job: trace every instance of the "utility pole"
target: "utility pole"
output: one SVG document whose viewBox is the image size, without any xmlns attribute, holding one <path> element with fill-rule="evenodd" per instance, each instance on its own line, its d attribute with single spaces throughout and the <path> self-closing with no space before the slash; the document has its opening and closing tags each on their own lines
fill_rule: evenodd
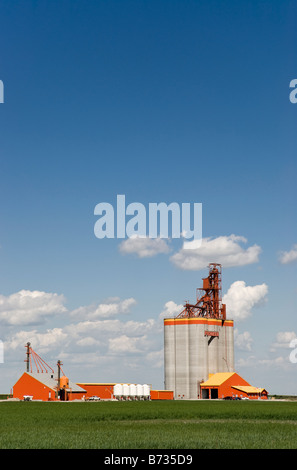
<svg viewBox="0 0 297 470">
<path fill-rule="evenodd" d="M 57 385 L 56 398 L 58 398 L 58 396 L 60 389 L 60 377 L 61 369 L 60 367 L 62 364 L 60 360 L 57 361 L 58 371 L 58 378 Z"/>
<path fill-rule="evenodd" d="M 30 344 L 31 346 L 30 342 L 28 342 L 25 347 L 26 347 L 27 351 L 26 353 L 27 357 L 25 361 L 23 362 L 26 362 L 26 372 L 29 373 L 30 356 Z"/>
</svg>

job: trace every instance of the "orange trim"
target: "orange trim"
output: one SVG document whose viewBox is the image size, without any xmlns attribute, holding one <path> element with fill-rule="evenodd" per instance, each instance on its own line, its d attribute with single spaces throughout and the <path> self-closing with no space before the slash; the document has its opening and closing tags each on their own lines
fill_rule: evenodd
<svg viewBox="0 0 297 470">
<path fill-rule="evenodd" d="M 164 325 L 175 325 L 179 324 L 183 325 L 188 324 L 202 324 L 211 325 L 226 326 L 233 327 L 233 320 L 223 320 L 208 318 L 172 318 L 168 319 L 164 319 Z"/>
</svg>

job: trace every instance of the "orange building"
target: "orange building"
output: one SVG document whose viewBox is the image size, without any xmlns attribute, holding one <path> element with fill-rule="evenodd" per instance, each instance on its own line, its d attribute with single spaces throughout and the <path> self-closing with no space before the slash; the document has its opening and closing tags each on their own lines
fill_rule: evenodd
<svg viewBox="0 0 297 470">
<path fill-rule="evenodd" d="M 88 399 L 95 396 L 101 399 L 114 399 L 114 389 L 115 383 L 78 383 L 77 385 L 83 388 L 86 392 L 85 398 Z M 150 390 L 150 400 L 173 400 L 173 391 L 165 390 Z"/>
<path fill-rule="evenodd" d="M 56 363 L 58 367 L 56 375 L 52 368 L 32 349 L 30 341 L 25 345 L 26 349 L 26 370 L 18 380 L 13 387 L 13 398 L 38 400 L 45 401 L 54 401 L 58 400 L 62 401 L 81 400 L 95 399 L 110 400 L 115 398 L 131 400 L 136 399 L 173 399 L 173 392 L 165 390 L 156 390 L 152 393 L 150 386 L 146 384 L 142 385 L 130 384 L 102 383 L 72 383 L 64 373 L 61 366 L 63 365 L 60 360 Z M 120 395 L 119 390 L 118 386 L 122 386 Z M 35 364 L 36 371 L 32 372 Z"/>
<path fill-rule="evenodd" d="M 86 391 L 85 398 L 87 399 L 93 396 L 97 396 L 101 399 L 111 399 L 113 398 L 113 394 L 114 388 L 115 383 L 77 383 L 78 386 L 82 388 Z"/>
<path fill-rule="evenodd" d="M 63 376 L 60 379 L 60 386 L 58 390 L 58 378 L 53 373 L 43 372 L 24 372 L 22 376 L 18 380 L 13 387 L 13 398 L 18 398 L 22 400 L 26 397 L 32 397 L 33 400 L 52 401 L 58 400 L 65 401 L 70 401 L 76 399 L 82 399 L 86 394 L 86 390 L 76 384 L 71 382 L 67 377 Z"/>
<path fill-rule="evenodd" d="M 169 390 L 151 390 L 150 395 L 150 399 L 153 400 L 173 400 L 174 398 L 174 392 Z"/>
<path fill-rule="evenodd" d="M 224 372 L 222 373 L 210 374 L 209 378 L 207 381 L 200 383 L 200 398 L 207 399 L 224 399 L 228 398 L 235 399 L 267 399 L 268 395 L 267 391 L 265 389 L 252 386 L 235 372 Z"/>
</svg>

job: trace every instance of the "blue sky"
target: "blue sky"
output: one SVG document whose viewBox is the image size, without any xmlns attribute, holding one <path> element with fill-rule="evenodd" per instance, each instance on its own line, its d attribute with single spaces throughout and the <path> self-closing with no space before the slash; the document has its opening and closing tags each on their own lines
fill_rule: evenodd
<svg viewBox="0 0 297 470">
<path fill-rule="evenodd" d="M 237 372 L 253 385 L 265 387 L 271 393 L 297 393 L 296 364 L 289 361 L 290 341 L 297 337 L 296 312 L 296 134 L 297 106 L 289 101 L 289 82 L 296 77 L 297 9 L 294 1 L 90 1 L 32 1 L 0 2 L 1 41 L 0 78 L 4 84 L 4 103 L 0 105 L 1 154 L 0 221 L 0 333 L 5 355 L 1 370 L 1 392 L 9 391 L 23 370 L 24 344 L 29 340 L 36 351 L 51 364 L 62 358 L 65 371 L 73 381 L 103 381 L 150 383 L 157 388 L 163 388 L 163 343 L 162 314 L 176 314 L 185 300 L 193 301 L 210 262 L 223 262 L 223 295 L 228 295 L 227 314 L 235 320 L 235 356 Z M 136 245 L 133 253 L 126 253 L 123 240 L 97 239 L 94 235 L 94 207 L 101 202 L 115 203 L 117 194 L 125 194 L 127 202 L 202 203 L 205 246 L 193 254 L 192 269 L 185 268 L 182 240 L 165 240 L 165 250 L 152 245 L 151 256 L 142 257 Z M 290 254 L 281 259 L 282 251 Z"/>
</svg>

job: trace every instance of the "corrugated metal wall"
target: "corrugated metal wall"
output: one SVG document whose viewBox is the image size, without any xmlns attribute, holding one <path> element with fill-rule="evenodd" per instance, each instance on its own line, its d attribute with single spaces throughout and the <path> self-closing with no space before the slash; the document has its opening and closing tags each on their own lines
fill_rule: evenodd
<svg viewBox="0 0 297 470">
<path fill-rule="evenodd" d="M 173 390 L 175 399 L 181 398 L 188 399 L 197 399 L 200 391 L 200 383 L 208 379 L 209 375 L 218 372 L 234 372 L 234 351 L 233 328 L 233 321 L 229 320 L 221 320 L 201 318 L 173 318 L 175 319 L 164 319 L 164 348 L 165 382 L 165 389 Z"/>
</svg>

